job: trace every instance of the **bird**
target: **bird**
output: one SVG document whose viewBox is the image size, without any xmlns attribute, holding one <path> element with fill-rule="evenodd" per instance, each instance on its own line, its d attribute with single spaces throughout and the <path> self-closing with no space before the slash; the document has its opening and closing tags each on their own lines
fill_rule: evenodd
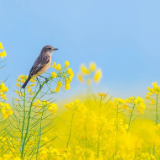
<svg viewBox="0 0 160 160">
<path fill-rule="evenodd" d="M 20 87 L 24 89 L 28 83 L 29 81 L 32 77 L 36 77 L 39 82 L 38 77 L 39 76 L 43 77 L 40 75 L 42 74 L 47 71 L 47 70 L 49 67 L 51 63 L 51 58 L 54 51 L 58 50 L 58 49 L 51 46 L 51 45 L 47 45 L 43 47 L 39 55 L 35 61 L 31 69 L 30 70 L 28 77 L 28 78 L 22 86 L 23 87 Z"/>
</svg>

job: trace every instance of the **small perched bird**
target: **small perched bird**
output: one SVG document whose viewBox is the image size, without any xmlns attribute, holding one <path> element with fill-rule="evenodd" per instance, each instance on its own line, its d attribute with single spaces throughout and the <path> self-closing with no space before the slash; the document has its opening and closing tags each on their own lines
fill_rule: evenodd
<svg viewBox="0 0 160 160">
<path fill-rule="evenodd" d="M 46 72 L 49 67 L 51 62 L 51 58 L 53 51 L 58 50 L 58 49 L 53 47 L 49 45 L 47 45 L 43 47 L 40 54 L 36 60 L 35 61 L 31 69 L 30 70 L 28 78 L 23 85 L 22 88 L 25 88 L 30 79 L 34 76 L 37 78 L 38 81 L 38 76 L 39 76 L 45 72 Z"/>
</svg>

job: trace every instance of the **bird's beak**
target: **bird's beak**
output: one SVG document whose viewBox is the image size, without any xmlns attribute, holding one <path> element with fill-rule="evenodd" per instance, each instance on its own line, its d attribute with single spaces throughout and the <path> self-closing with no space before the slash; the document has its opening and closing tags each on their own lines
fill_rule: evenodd
<svg viewBox="0 0 160 160">
<path fill-rule="evenodd" d="M 58 48 L 54 48 L 54 52 L 56 50 L 58 50 Z"/>
</svg>

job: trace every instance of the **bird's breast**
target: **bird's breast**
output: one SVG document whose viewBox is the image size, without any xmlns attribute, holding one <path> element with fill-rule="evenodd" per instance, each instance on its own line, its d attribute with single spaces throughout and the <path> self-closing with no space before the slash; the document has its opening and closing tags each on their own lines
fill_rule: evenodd
<svg viewBox="0 0 160 160">
<path fill-rule="evenodd" d="M 37 76 L 42 74 L 47 71 L 50 66 L 51 62 L 51 55 L 49 61 L 49 62 L 44 65 L 40 71 L 39 69 L 39 72 L 35 75 Z"/>
</svg>

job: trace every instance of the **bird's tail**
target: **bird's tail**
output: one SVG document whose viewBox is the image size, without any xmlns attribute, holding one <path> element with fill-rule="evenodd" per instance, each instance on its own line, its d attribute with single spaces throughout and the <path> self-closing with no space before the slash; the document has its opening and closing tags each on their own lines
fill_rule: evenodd
<svg viewBox="0 0 160 160">
<path fill-rule="evenodd" d="M 22 87 L 24 89 L 28 83 L 31 78 L 31 76 L 29 76 L 27 80 L 25 82 Z"/>
</svg>

